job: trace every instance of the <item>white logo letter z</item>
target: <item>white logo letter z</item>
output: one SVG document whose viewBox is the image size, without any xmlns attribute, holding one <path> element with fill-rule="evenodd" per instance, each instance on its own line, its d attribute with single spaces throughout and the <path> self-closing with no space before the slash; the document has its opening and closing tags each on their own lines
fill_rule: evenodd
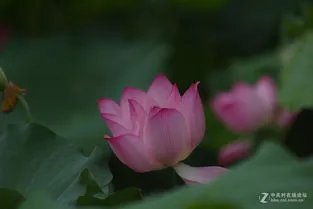
<svg viewBox="0 0 313 209">
<path fill-rule="evenodd" d="M 269 194 L 267 193 L 260 193 L 264 196 L 260 197 L 260 202 L 262 203 L 266 203 L 269 202 L 265 199 L 267 198 Z"/>
</svg>

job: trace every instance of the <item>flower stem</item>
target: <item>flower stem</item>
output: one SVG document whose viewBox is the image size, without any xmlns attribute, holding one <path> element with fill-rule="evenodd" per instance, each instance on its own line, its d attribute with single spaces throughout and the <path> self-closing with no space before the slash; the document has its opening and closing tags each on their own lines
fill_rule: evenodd
<svg viewBox="0 0 313 209">
<path fill-rule="evenodd" d="M 32 122 L 33 120 L 30 110 L 28 103 L 26 101 L 22 95 L 17 95 L 18 100 L 20 101 L 26 113 L 26 114 L 28 121 L 28 122 Z"/>
<path fill-rule="evenodd" d="M 8 84 L 8 80 L 5 74 L 1 68 L 0 69 L 0 85 L 5 86 L 9 85 Z"/>
<path fill-rule="evenodd" d="M 177 187 L 179 185 L 176 172 L 175 169 L 172 169 L 172 181 L 171 179 L 173 187 L 173 188 Z"/>
</svg>

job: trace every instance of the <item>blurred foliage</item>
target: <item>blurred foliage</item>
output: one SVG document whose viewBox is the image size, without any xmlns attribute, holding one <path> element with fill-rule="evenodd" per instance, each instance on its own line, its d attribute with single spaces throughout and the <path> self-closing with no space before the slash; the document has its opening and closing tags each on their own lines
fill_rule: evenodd
<svg viewBox="0 0 313 209">
<path fill-rule="evenodd" d="M 210 85 L 208 87 L 213 95 L 215 95 L 221 91 L 228 91 L 236 82 L 240 81 L 244 81 L 252 84 L 256 83 L 259 78 L 265 75 L 271 76 L 274 80 L 278 81 L 279 74 L 278 71 L 281 65 L 278 54 L 277 54 L 276 50 L 266 52 L 265 54 L 256 55 L 252 57 L 237 59 L 230 64 L 226 69 L 218 71 L 214 71 L 208 76 Z"/>
<path fill-rule="evenodd" d="M 71 207 L 64 206 L 60 204 L 53 202 L 46 194 L 40 193 L 36 192 L 38 193 L 32 193 L 28 199 L 24 202 L 22 204 L 19 208 L 20 209 L 39 209 L 43 208 L 48 209 L 68 209 Z"/>
<path fill-rule="evenodd" d="M 227 1 L 229 0 L 192 0 L 194 1 L 188 0 L 171 0 L 169 1 L 174 3 L 173 4 L 177 7 L 182 7 L 188 10 L 196 9 L 197 11 L 202 10 L 209 11 L 213 9 L 219 8 L 229 2 Z"/>
<path fill-rule="evenodd" d="M 124 205 L 132 202 L 141 200 L 142 198 L 141 190 L 137 188 L 127 188 L 113 193 L 109 193 L 109 194 L 104 192 L 102 187 L 99 185 L 97 180 L 93 175 L 93 173 L 89 172 L 86 168 L 81 174 L 80 179 L 80 183 L 81 183 L 86 186 L 85 192 L 83 195 L 78 197 L 76 201 L 76 206 L 80 207 L 85 205 L 88 206 L 105 206 L 110 207 Z"/>
<path fill-rule="evenodd" d="M 255 155 L 249 160 L 232 168 L 232 171 L 226 174 L 216 181 L 208 185 L 189 187 L 184 188 L 168 194 L 164 196 L 158 196 L 150 198 L 143 202 L 133 204 L 122 208 L 160 208 L 164 207 L 179 208 L 205 208 L 205 206 L 209 206 L 213 208 L 260 208 L 265 206 L 257 201 L 262 192 L 299 192 L 308 194 L 304 201 L 300 203 L 276 203 L 267 204 L 267 207 L 274 208 L 294 208 L 294 205 L 297 204 L 299 208 L 310 208 L 313 200 L 310 194 L 313 185 L 312 178 L 312 158 L 306 161 L 300 162 L 287 152 L 280 146 L 272 142 L 265 142 Z M 30 208 L 34 209 L 43 207 L 54 209 L 65 208 L 54 203 L 43 197 L 42 194 L 32 196 L 22 205 L 21 209 L 26 209 Z M 118 198 L 125 199 L 125 195 L 115 196 Z M 221 200 L 224 204 L 220 204 Z"/>
<path fill-rule="evenodd" d="M 300 111 L 300 112 L 295 119 L 292 126 L 287 130 L 284 137 L 283 138 L 283 142 L 287 148 L 293 152 L 293 153 L 299 157 L 304 158 L 305 158 L 309 157 L 313 155 L 313 147 L 307 145 L 311 143 L 311 139 L 313 138 L 313 110 L 312 108 L 310 109 L 304 109 Z"/>
<path fill-rule="evenodd" d="M 83 196 L 78 197 L 78 198 L 77 202 L 80 198 L 88 197 L 100 196 L 104 196 L 108 195 L 104 193 L 103 189 L 101 189 L 101 186 L 97 183 L 96 179 L 93 175 L 88 169 L 86 169 L 81 173 L 79 182 L 83 185 L 85 186 L 85 192 Z"/>
<path fill-rule="evenodd" d="M 70 28 L 74 29 L 90 23 L 101 16 L 105 11 L 118 10 L 126 11 L 131 10 L 138 6 L 140 2 L 139 0 L 108 0 L 104 1 L 98 0 L 82 0 L 74 1 L 70 0 L 62 1 L 55 1 L 47 0 L 41 1 L 35 0 L 19 1 L 9 0 L 7 1 L 2 1 L 0 7 L 3 21 L 19 31 L 24 33 L 35 34 L 50 33 L 54 31 L 62 31 Z"/>
<path fill-rule="evenodd" d="M 17 191 L 8 189 L 0 188 L 0 197 L 1 207 L 7 209 L 15 209 L 24 201 L 24 197 L 20 194 Z"/>
<path fill-rule="evenodd" d="M 210 107 L 210 102 L 206 102 L 204 107 L 205 111 L 206 125 L 206 131 L 205 136 L 200 146 L 201 146 L 207 149 L 211 148 L 215 148 L 216 149 L 234 140 L 238 140 L 240 136 L 239 136 L 231 131 L 231 130 L 227 129 L 221 121 L 216 118 L 214 113 Z"/>
<path fill-rule="evenodd" d="M 155 75 L 163 69 L 163 61 L 167 54 L 167 47 L 159 40 L 152 37 L 135 42 L 128 42 L 112 37 L 91 37 L 64 36 L 51 38 L 31 39 L 12 38 L 0 59 L 1 66 L 6 70 L 7 78 L 27 90 L 27 100 L 31 108 L 31 112 L 35 121 L 47 126 L 60 135 L 80 143 L 85 150 L 90 151 L 95 144 L 99 144 L 107 152 L 103 137 L 105 133 L 105 126 L 98 112 L 97 105 L 98 100 L 103 97 L 113 98 L 118 100 L 125 86 L 131 86 L 141 88 L 146 88 Z M 4 123 L 18 123 L 26 120 L 20 105 L 11 115 L 2 115 Z"/>
<path fill-rule="evenodd" d="M 307 29 L 312 29 L 313 25 L 313 12 L 312 1 L 302 1 L 300 7 L 292 13 L 289 13 L 284 16 L 283 15 L 282 24 L 282 32 L 281 37 L 283 42 L 289 42 L 301 35 L 305 33 Z"/>
<path fill-rule="evenodd" d="M 152 195 L 158 193 L 163 193 L 174 188 L 179 187 L 183 185 L 183 181 L 177 175 L 173 168 L 168 168 L 160 170 L 143 173 L 138 173 L 132 170 L 118 160 L 116 156 L 112 156 L 109 162 L 109 166 L 111 171 L 113 175 L 112 185 L 114 190 L 117 191 L 126 189 L 130 187 L 135 187 L 141 189 L 144 196 Z"/>
<path fill-rule="evenodd" d="M 91 196 L 86 195 L 79 198 L 78 199 L 76 205 L 79 206 L 98 206 L 115 207 L 124 205 L 140 201 L 142 198 L 141 192 L 139 189 L 135 188 L 126 188 L 128 189 L 121 190 L 112 194 L 107 197 L 103 199 Z"/>
<path fill-rule="evenodd" d="M 284 150 L 281 146 L 269 142 L 262 145 L 261 149 L 250 160 L 235 167 L 231 171 L 212 183 L 207 185 L 188 187 L 161 197 L 160 196 L 152 198 L 141 203 L 131 205 L 123 208 L 131 209 L 134 208 L 138 209 L 145 208 L 174 208 L 172 209 L 184 208 L 195 202 L 199 204 L 208 204 L 221 201 L 224 203 L 236 206 L 243 209 L 254 208 L 264 208 L 263 204 L 259 203 L 258 199 L 262 192 L 277 192 L 286 191 L 305 192 L 309 195 L 302 203 L 276 203 L 266 204 L 266 208 L 280 209 L 281 208 L 295 208 L 295 204 L 299 208 L 310 208 L 312 204 L 313 199 L 310 195 L 313 187 L 312 174 L 312 170 L 313 163 L 312 159 L 303 162 L 299 162 L 291 155 Z M 229 206 L 225 208 L 233 208 Z"/>
<path fill-rule="evenodd" d="M 128 22 L 126 24 L 136 25 L 136 22 L 141 22 L 142 14 L 148 15 L 145 10 L 151 10 L 160 14 L 164 12 L 166 8 L 183 9 L 191 7 L 198 10 L 210 11 L 218 8 L 226 2 L 225 0 L 195 1 L 176 0 L 155 2 L 157 1 L 131 0 L 108 0 L 104 1 L 100 0 L 84 0 L 74 1 L 70 0 L 60 1 L 43 0 L 45 1 L 31 0 L 23 1 L 5 0 L 1 2 L 0 7 L 1 14 L 0 18 L 11 27 L 22 33 L 31 35 L 50 34 L 56 31 L 72 30 L 73 28 L 75 30 L 81 27 L 85 27 L 101 17 L 104 22 L 110 24 L 110 21 L 121 23 L 121 22 L 115 18 L 126 17 L 122 22 Z"/>
<path fill-rule="evenodd" d="M 308 57 L 310 57 L 313 52 L 313 32 L 308 32 L 294 44 L 290 46 L 286 49 L 288 54 L 283 54 L 284 58 L 283 68 L 281 71 L 281 79 L 280 100 L 283 105 L 292 110 L 296 111 L 302 108 L 311 107 L 313 106 L 313 97 L 312 92 L 307 90 L 313 88 L 309 86 L 312 84 L 313 70 L 312 72 L 313 64 L 312 59 Z"/>
<path fill-rule="evenodd" d="M 194 203 L 189 205 L 184 208 L 187 209 L 209 209 L 207 208 L 214 209 L 235 209 L 240 208 L 235 205 L 236 204 L 222 203 L 212 203 L 214 202 L 208 203 L 202 203 L 196 202 Z"/>
<path fill-rule="evenodd" d="M 6 73 L 9 80 L 13 80 L 28 90 L 27 98 L 33 117 L 35 121 L 50 128 L 61 136 L 69 139 L 68 141 L 78 146 L 84 154 L 67 153 L 69 158 L 62 158 L 67 148 L 67 144 L 60 144 L 60 149 L 55 150 L 51 146 L 41 157 L 39 145 L 28 149 L 35 140 L 46 139 L 46 141 L 39 141 L 43 147 L 49 147 L 53 138 L 51 131 L 41 131 L 44 127 L 40 128 L 39 135 L 25 135 L 28 147 L 21 143 L 21 149 L 27 152 L 40 154 L 29 158 L 25 158 L 25 167 L 32 161 L 41 159 L 43 163 L 50 163 L 47 158 L 52 154 L 61 157 L 50 159 L 55 165 L 49 168 L 49 164 L 44 164 L 38 168 L 29 168 L 27 175 L 20 173 L 24 185 L 31 179 L 27 178 L 35 172 L 40 176 L 43 171 L 55 175 L 59 172 L 66 172 L 64 176 L 55 180 L 63 184 L 61 191 L 65 190 L 65 185 L 71 186 L 64 195 L 66 200 L 70 198 L 71 201 L 84 192 L 84 187 L 76 182 L 67 182 L 65 176 L 69 175 L 68 180 L 77 181 L 80 173 L 87 167 L 103 190 L 108 190 L 108 184 L 112 177 L 110 172 L 107 168 L 107 159 L 110 152 L 103 138 L 106 133 L 106 128 L 98 112 L 97 101 L 102 97 L 112 97 L 118 100 L 124 86 L 145 87 L 162 68 L 162 61 L 167 54 L 167 50 L 160 40 L 153 37 L 133 43 L 112 37 L 108 39 L 93 36 L 89 38 L 72 36 L 61 37 L 36 39 L 28 39 L 12 38 L 0 59 L 3 67 L 10 70 Z M 7 123 L 23 123 L 25 119 L 22 106 L 18 105 L 16 109 L 10 114 L 1 114 L 3 122 L 1 126 L 5 128 Z M 88 159 L 84 155 L 91 156 L 96 146 L 98 151 L 94 158 L 98 165 L 87 166 Z M 8 140 L 13 141 L 20 140 L 17 135 L 13 135 L 8 138 L 1 138 L 2 142 Z M 15 188 L 8 179 L 4 178 L 1 185 Z M 50 185 L 48 179 L 35 183 L 39 186 Z M 45 188 L 60 200 L 58 196 L 60 192 Z M 21 169 L 20 164 L 12 163 L 17 166 L 11 169 Z M 66 164 L 68 160 L 75 160 L 75 163 Z M 10 154 L 7 159 L 14 162 L 15 158 L 11 159 Z M 68 167 L 68 170 L 60 170 L 59 166 L 64 168 Z M 45 167 L 56 170 L 45 171 Z M 81 155 L 81 161 L 77 159 L 77 155 Z M 15 170 L 8 170 L 7 175 Z M 53 189 L 58 185 L 53 183 Z M 2 166 L 8 165 L 3 161 Z M 106 196 L 108 191 L 103 191 Z M 36 126 L 34 132 L 38 131 Z M 26 187 L 32 191 L 31 187 Z"/>
<path fill-rule="evenodd" d="M 307 32 L 313 27 L 312 1 L 282 0 L 171 0 L 165 1 L 121 0 L 37 1 L 2 0 L 0 4 L 0 18 L 2 25 L 9 30 L 9 41 L 2 45 L 0 63 L 9 80 L 28 90 L 26 96 L 35 123 L 28 123 L 20 103 L 10 115 L 1 113 L 0 156 L 0 205 L 4 204 L 9 209 L 16 209 L 25 196 L 26 200 L 19 209 L 64 209 L 82 205 L 108 207 L 140 200 L 155 193 L 160 196 L 146 198 L 143 202 L 125 208 L 208 208 L 227 209 L 264 207 L 257 201 L 261 192 L 293 191 L 312 192 L 312 159 L 299 161 L 277 145 L 267 142 L 257 149 L 256 155 L 232 168 L 230 173 L 210 185 L 185 188 L 181 180 L 171 168 L 142 174 L 135 173 L 120 162 L 111 152 L 103 138 L 103 134 L 109 134 L 98 112 L 97 102 L 100 97 L 112 98 L 118 102 L 124 86 L 131 86 L 145 90 L 157 74 L 164 73 L 184 91 L 193 81 L 201 81 L 200 92 L 205 106 L 207 129 L 203 143 L 185 160 L 189 165 L 196 166 L 216 165 L 218 149 L 225 144 L 242 137 L 227 130 L 210 109 L 209 102 L 219 92 L 228 90 L 237 80 L 253 83 L 264 74 L 272 76 L 280 86 L 280 101 L 282 105 L 298 112 L 303 107 L 312 107 L 313 98 L 310 92 L 312 34 Z M 311 109 L 301 111 L 290 130 L 285 133 L 283 143 L 291 152 L 300 157 L 310 157 L 312 152 L 307 145 L 311 137 Z M 267 204 L 268 208 L 295 208 L 294 204 Z M 309 197 L 298 208 L 311 208 L 313 198 Z M 52 198 L 45 197 L 40 194 L 28 195 L 39 189 L 48 193 Z M 163 195 L 164 191 L 178 189 Z"/>
<path fill-rule="evenodd" d="M 72 202 L 83 192 L 84 188 L 79 185 L 78 178 L 83 169 L 88 168 L 94 161 L 97 155 L 97 151 L 96 147 L 89 156 L 85 156 L 78 151 L 76 146 L 71 143 L 67 140 L 60 137 L 43 126 L 36 124 L 26 124 L 24 125 L 8 125 L 6 129 L 2 129 L 0 137 L 1 141 L 0 154 L 0 183 L 1 187 L 6 188 L 15 189 L 25 196 L 33 192 L 40 190 L 48 191 L 58 201 L 67 203 Z M 103 164 L 101 171 L 101 180 L 103 179 L 109 183 L 112 177 Z"/>
</svg>

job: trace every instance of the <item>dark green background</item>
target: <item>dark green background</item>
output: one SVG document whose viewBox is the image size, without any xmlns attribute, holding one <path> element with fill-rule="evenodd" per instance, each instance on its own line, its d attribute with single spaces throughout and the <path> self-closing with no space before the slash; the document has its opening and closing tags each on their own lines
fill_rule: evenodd
<svg viewBox="0 0 313 209">
<path fill-rule="evenodd" d="M 292 153 L 287 155 L 283 149 L 270 144 L 262 147 L 260 156 L 248 159 L 247 164 L 237 166 L 238 173 L 230 174 L 211 187 L 180 189 L 184 185 L 171 168 L 144 174 L 137 174 L 119 162 L 111 152 L 102 136 L 109 133 L 99 114 L 97 107 L 98 99 L 104 97 L 112 98 L 118 101 L 125 85 L 146 90 L 155 76 L 160 73 L 167 75 L 183 92 L 192 82 L 200 81 L 200 93 L 206 110 L 206 136 L 201 144 L 186 161 L 189 165 L 196 166 L 216 165 L 218 149 L 227 143 L 240 138 L 260 139 L 254 136 L 240 136 L 227 130 L 215 117 L 208 105 L 209 100 L 220 91 L 227 90 L 237 81 L 256 82 L 260 76 L 267 74 L 272 76 L 280 89 L 279 100 L 283 106 L 295 112 L 305 107 L 311 108 L 313 104 L 312 87 L 312 61 L 313 37 L 309 32 L 313 23 L 311 1 L 285 0 L 171 0 L 165 1 L 121 0 L 37 1 L 2 0 L 0 4 L 0 23 L 8 32 L 8 40 L 2 44 L 0 55 L 0 65 L 10 80 L 27 90 L 26 99 L 31 109 L 34 121 L 30 124 L 20 103 L 11 114 L 0 114 L 0 155 L 0 200 L 7 199 L 0 208 L 15 209 L 18 202 L 28 199 L 21 209 L 58 208 L 57 204 L 70 205 L 105 208 L 143 199 L 168 190 L 179 190 L 161 199 L 154 198 L 148 206 L 149 199 L 140 207 L 164 207 L 166 202 L 172 202 L 172 208 L 256 208 L 261 207 L 257 199 L 262 190 L 302 190 L 312 194 L 312 174 L 306 171 L 312 170 L 312 160 L 295 160 L 292 155 L 307 157 L 312 154 L 312 150 L 307 148 L 312 135 L 311 130 L 312 119 L 310 110 L 303 112 L 291 129 L 282 136 L 265 135 L 281 141 Z M 307 208 L 313 201 L 309 199 L 300 207 Z M 38 196 L 38 192 L 47 193 L 47 197 Z M 297 47 L 289 49 L 295 39 Z M 286 52 L 290 52 L 286 59 L 282 59 Z M 251 199 L 241 199 L 246 195 Z M 283 204 L 274 208 L 284 208 Z M 229 186 L 236 183 L 237 187 Z"/>
</svg>

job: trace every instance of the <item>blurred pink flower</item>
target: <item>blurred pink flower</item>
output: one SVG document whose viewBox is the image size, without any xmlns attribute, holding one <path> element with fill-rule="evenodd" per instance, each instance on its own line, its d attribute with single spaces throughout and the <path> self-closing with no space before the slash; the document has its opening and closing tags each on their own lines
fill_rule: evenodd
<svg viewBox="0 0 313 209">
<path fill-rule="evenodd" d="M 228 171 L 228 169 L 221 167 L 217 166 L 199 167 L 192 167 L 188 165 L 181 163 L 177 165 L 174 168 L 178 175 L 183 179 L 186 184 L 205 184 L 209 183 L 218 178 L 227 171 Z"/>
<path fill-rule="evenodd" d="M 199 82 L 192 84 L 186 92 L 181 96 L 176 85 L 173 85 L 164 75 L 158 75 L 150 86 L 147 93 L 137 89 L 129 87 L 125 88 L 121 98 L 120 105 L 116 104 L 112 99 L 100 99 L 98 105 L 103 119 L 112 133 L 113 137 L 105 136 L 114 152 L 121 162 L 137 172 L 147 172 L 177 165 L 180 161 L 185 159 L 200 142 L 204 136 L 205 128 L 205 121 L 203 107 L 198 91 L 198 86 Z"/>
<path fill-rule="evenodd" d="M 251 152 L 252 146 L 252 142 L 249 140 L 238 140 L 233 142 L 232 142 L 222 147 L 219 152 L 218 159 L 219 165 L 225 166 L 230 164 L 238 160 L 240 160 L 248 156 Z"/>
<path fill-rule="evenodd" d="M 215 113 L 229 128 L 238 133 L 249 133 L 254 131 L 264 125 L 272 124 L 280 126 L 286 126 L 291 122 L 292 114 L 284 111 L 284 117 L 281 116 L 282 112 L 277 102 L 277 92 L 276 87 L 272 79 L 267 76 L 263 76 L 254 86 L 240 82 L 235 85 L 230 92 L 225 92 L 218 95 L 212 101 L 211 105 Z"/>
</svg>

